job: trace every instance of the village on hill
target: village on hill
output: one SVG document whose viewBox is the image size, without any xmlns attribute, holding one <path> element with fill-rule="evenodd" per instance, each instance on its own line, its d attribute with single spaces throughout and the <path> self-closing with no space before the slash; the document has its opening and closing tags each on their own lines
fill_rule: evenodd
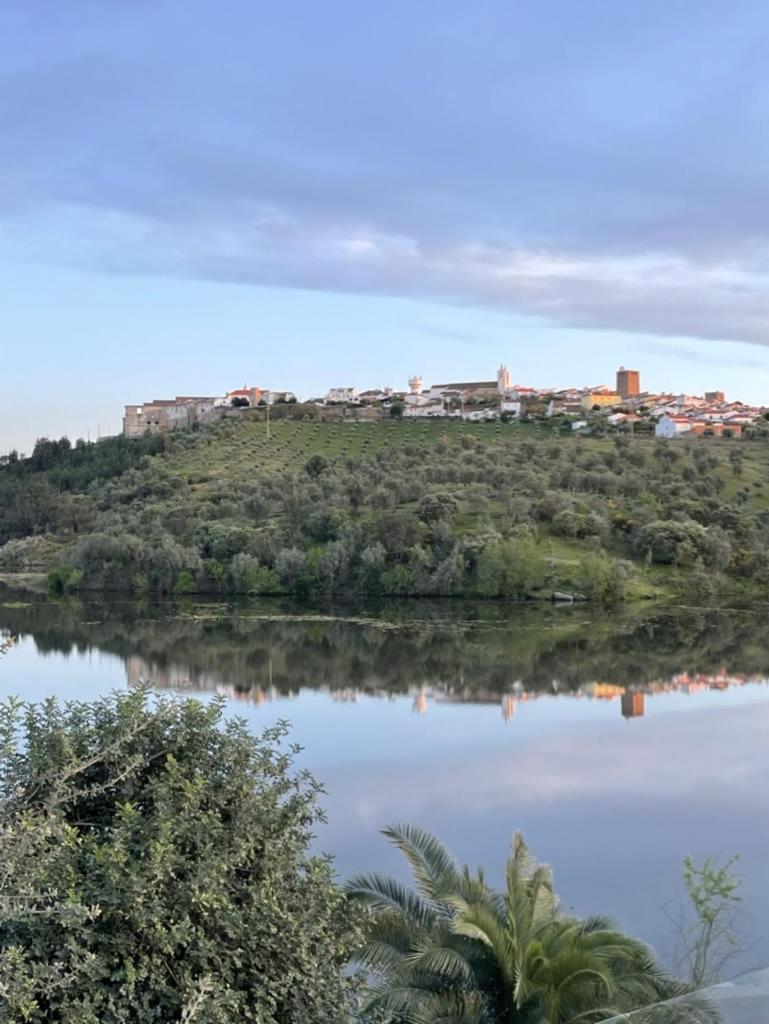
<svg viewBox="0 0 769 1024">
<path fill-rule="evenodd" d="M 494 380 L 439 383 L 426 387 L 420 375 L 409 377 L 407 390 L 398 391 L 388 387 L 359 390 L 353 387 L 333 387 L 322 397 L 312 398 L 301 405 L 314 407 L 322 419 L 375 420 L 394 417 L 475 421 L 561 418 L 571 431 L 589 433 L 597 427 L 652 433 L 659 438 L 672 439 L 687 435 L 738 438 L 768 412 L 765 408 L 727 400 L 723 391 L 706 392 L 701 396 L 641 391 L 640 371 L 619 367 L 614 386 L 574 387 L 559 389 L 512 385 L 509 369 L 501 364 Z M 274 405 L 299 404 L 294 392 L 243 386 L 220 396 L 182 396 L 126 406 L 122 432 L 130 437 L 173 430 L 235 414 L 240 410 L 262 407 L 268 412 Z"/>
</svg>

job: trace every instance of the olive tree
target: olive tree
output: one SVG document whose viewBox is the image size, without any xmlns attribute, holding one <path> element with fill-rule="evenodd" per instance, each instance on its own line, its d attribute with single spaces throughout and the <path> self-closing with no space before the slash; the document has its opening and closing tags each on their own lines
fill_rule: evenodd
<svg viewBox="0 0 769 1024">
<path fill-rule="evenodd" d="M 358 932 L 352 914 L 334 883 L 329 862 L 306 853 L 312 830 L 320 817 L 316 781 L 294 767 L 295 748 L 285 746 L 285 725 L 252 737 L 241 720 L 223 720 L 221 703 L 155 698 L 142 690 L 87 703 L 26 705 L 14 700 L 0 707 L 0 1020 L 52 1024 L 112 1024 L 129 1021 L 214 1024 L 343 1022 L 348 1019 L 350 985 L 343 968 Z"/>
</svg>

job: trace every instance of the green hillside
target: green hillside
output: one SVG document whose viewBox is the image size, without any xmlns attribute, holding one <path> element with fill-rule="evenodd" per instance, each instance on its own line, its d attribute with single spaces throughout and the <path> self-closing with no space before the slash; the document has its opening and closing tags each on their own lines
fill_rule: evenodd
<svg viewBox="0 0 769 1024">
<path fill-rule="evenodd" d="M 53 569 L 52 586 L 158 593 L 216 592 L 293 593 L 299 596 L 374 594 L 458 594 L 523 599 L 564 591 L 604 601 L 696 590 L 697 595 L 769 591 L 769 505 L 766 488 L 769 447 L 766 442 L 699 438 L 671 443 L 624 435 L 596 438 L 567 435 L 547 424 L 470 424 L 454 421 L 321 422 L 303 418 L 264 420 L 264 414 L 245 412 L 202 429 L 135 441 L 115 437 L 92 445 L 40 442 L 29 460 L 9 461 L 0 471 L 0 572 Z"/>
</svg>

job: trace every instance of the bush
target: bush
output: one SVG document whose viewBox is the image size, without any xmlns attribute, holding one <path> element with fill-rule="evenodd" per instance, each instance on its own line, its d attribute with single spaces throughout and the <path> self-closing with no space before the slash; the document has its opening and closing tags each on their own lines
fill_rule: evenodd
<svg viewBox="0 0 769 1024">
<path fill-rule="evenodd" d="M 254 738 L 241 721 L 222 722 L 222 704 L 176 699 L 151 702 L 145 692 L 132 692 L 88 704 L 5 704 L 0 707 L 0 850 L 4 870 L 0 887 L 0 985 L 3 1019 L 41 1024 L 115 1024 L 126 1021 L 291 1024 L 346 1021 L 349 986 L 342 969 L 357 934 L 352 913 L 333 883 L 329 861 L 306 855 L 312 831 L 320 817 L 317 785 L 309 775 L 293 771 L 293 751 L 284 749 L 285 728 L 279 727 Z"/>
<path fill-rule="evenodd" d="M 173 590 L 174 595 L 180 596 L 197 592 L 197 585 L 195 579 L 189 572 L 185 570 L 180 573 L 174 585 Z"/>
<path fill-rule="evenodd" d="M 47 588 L 50 595 L 62 595 L 78 588 L 82 580 L 83 572 L 70 566 L 65 565 L 56 568 L 50 572 L 47 577 Z"/>
<path fill-rule="evenodd" d="M 708 537 L 707 530 L 699 524 L 690 520 L 681 521 L 654 521 L 641 528 L 636 539 L 636 549 L 639 553 L 648 557 L 650 561 L 663 564 L 691 565 L 708 550 Z"/>
</svg>

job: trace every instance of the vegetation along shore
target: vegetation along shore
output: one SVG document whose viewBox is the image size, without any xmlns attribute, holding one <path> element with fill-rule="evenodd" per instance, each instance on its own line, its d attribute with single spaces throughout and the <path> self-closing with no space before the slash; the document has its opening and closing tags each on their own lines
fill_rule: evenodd
<svg viewBox="0 0 769 1024">
<path fill-rule="evenodd" d="M 137 596 L 238 593 L 311 597 L 362 595 L 461 596 L 523 600 L 565 595 L 606 603 L 696 593 L 697 597 L 769 595 L 769 443 L 760 438 L 731 442 L 697 438 L 667 442 L 617 431 L 603 436 L 570 436 L 556 423 L 311 422 L 296 412 L 267 426 L 258 410 L 197 429 L 135 439 L 116 437 L 93 443 L 40 440 L 29 458 L 6 457 L 0 467 L 0 572 L 10 579 L 45 573 L 52 591 L 114 591 Z"/>
</svg>

